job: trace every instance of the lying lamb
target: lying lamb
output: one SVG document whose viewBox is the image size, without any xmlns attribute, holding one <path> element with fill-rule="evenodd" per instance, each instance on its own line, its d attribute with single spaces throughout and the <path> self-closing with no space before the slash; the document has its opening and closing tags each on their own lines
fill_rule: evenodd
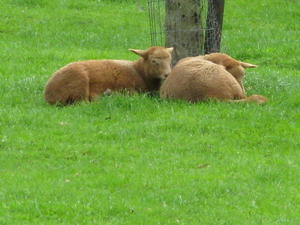
<svg viewBox="0 0 300 225">
<path fill-rule="evenodd" d="M 248 97 L 246 97 L 243 84 L 243 80 L 245 72 L 243 68 L 254 68 L 258 66 L 247 63 L 238 61 L 225 54 L 219 53 L 214 53 L 202 56 L 190 57 L 180 60 L 172 70 L 170 74 L 161 87 L 160 94 L 161 98 L 180 99 L 193 102 L 204 101 L 211 98 L 225 101 L 238 102 L 255 102 L 260 104 L 267 102 L 267 98 L 259 95 L 255 95 Z"/>
<path fill-rule="evenodd" d="M 87 100 L 92 101 L 96 96 L 101 95 L 108 90 L 122 90 L 122 89 L 146 92 L 158 91 L 162 82 L 169 74 L 171 70 L 170 66 L 171 60 L 171 53 L 174 48 L 167 48 L 154 46 L 146 50 L 137 50 L 131 49 L 129 50 L 141 57 L 137 61 L 116 60 L 91 60 L 75 62 L 69 64 L 63 67 L 53 74 L 46 85 L 44 93 L 45 100 L 50 104 L 54 104 L 59 103 L 64 105 L 74 103 L 78 101 Z"/>
</svg>

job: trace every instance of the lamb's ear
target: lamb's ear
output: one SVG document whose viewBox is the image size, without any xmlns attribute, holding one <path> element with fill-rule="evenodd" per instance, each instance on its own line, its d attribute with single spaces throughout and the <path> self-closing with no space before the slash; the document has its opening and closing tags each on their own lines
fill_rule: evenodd
<svg viewBox="0 0 300 225">
<path fill-rule="evenodd" d="M 166 48 L 168 52 L 169 50 L 169 53 L 172 53 L 173 49 L 173 47 L 169 47 L 171 48 Z"/>
<path fill-rule="evenodd" d="M 129 49 L 129 51 L 130 51 L 144 58 L 147 56 L 147 52 L 144 50 Z"/>
<path fill-rule="evenodd" d="M 240 62 L 240 63 L 243 68 L 256 68 L 259 66 L 256 65 L 244 62 Z"/>
</svg>

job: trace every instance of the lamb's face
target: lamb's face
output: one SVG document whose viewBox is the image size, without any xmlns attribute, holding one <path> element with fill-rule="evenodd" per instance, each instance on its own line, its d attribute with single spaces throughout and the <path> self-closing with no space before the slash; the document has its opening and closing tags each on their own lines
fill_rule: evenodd
<svg viewBox="0 0 300 225">
<path fill-rule="evenodd" d="M 163 80 L 165 80 L 168 75 L 170 74 L 171 70 L 171 56 L 169 52 L 162 52 L 159 54 L 154 54 L 150 55 L 147 61 L 148 65 L 148 74 L 152 74 L 150 75 L 154 78 L 157 78 Z"/>
<path fill-rule="evenodd" d="M 146 60 L 147 68 L 147 73 L 153 78 L 162 79 L 160 80 L 165 80 L 168 75 L 170 74 L 171 70 L 171 54 L 172 48 L 157 48 L 152 51 L 149 52 L 148 57 L 144 60 Z"/>
<path fill-rule="evenodd" d="M 171 70 L 171 53 L 173 50 L 173 48 L 168 48 L 156 46 L 155 46 L 145 50 L 137 50 L 131 49 L 129 50 L 140 56 L 144 59 L 144 65 L 143 65 L 145 73 L 149 78 L 156 79 L 165 80 L 168 75 L 170 74 Z"/>
<path fill-rule="evenodd" d="M 238 65 L 234 65 L 236 66 L 226 68 L 227 71 L 233 75 L 242 88 L 245 94 L 245 90 L 243 85 L 243 81 L 245 73 L 245 69 L 243 68 L 257 68 L 257 66 L 249 63 L 243 62 L 238 61 Z"/>
<path fill-rule="evenodd" d="M 244 68 L 240 65 L 236 65 L 238 66 L 235 66 L 231 68 L 226 68 L 226 69 L 229 73 L 233 75 L 233 76 L 237 81 L 241 87 L 245 95 L 244 85 L 243 87 L 243 81 L 245 73 L 245 72 Z"/>
</svg>

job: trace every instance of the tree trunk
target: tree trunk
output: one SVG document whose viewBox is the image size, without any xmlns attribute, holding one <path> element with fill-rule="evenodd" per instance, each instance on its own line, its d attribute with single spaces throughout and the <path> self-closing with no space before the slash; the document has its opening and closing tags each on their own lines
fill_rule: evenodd
<svg viewBox="0 0 300 225">
<path fill-rule="evenodd" d="M 201 14 L 201 9 L 202 7 L 201 0 L 166 0 L 166 18 L 165 25 L 166 43 L 166 47 L 174 47 L 172 55 L 172 65 L 174 65 L 181 59 L 185 57 L 191 56 L 195 56 L 200 54 L 203 46 L 204 40 L 204 35 L 202 27 Z"/>
</svg>

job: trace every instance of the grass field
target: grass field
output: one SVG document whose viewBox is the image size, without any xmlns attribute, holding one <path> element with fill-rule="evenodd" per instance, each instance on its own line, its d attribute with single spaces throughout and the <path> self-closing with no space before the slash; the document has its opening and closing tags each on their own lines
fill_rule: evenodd
<svg viewBox="0 0 300 225">
<path fill-rule="evenodd" d="M 43 99 L 43 89 L 51 74 L 67 63 L 79 60 L 103 58 L 136 60 L 136 56 L 127 50 L 128 48 L 145 49 L 150 46 L 146 1 L 115 1 L 2 0 L 0 11 L 0 74 L 1 78 L 0 95 L 0 183 L 0 224 L 150 224 L 237 224 L 300 224 L 300 191 L 300 160 L 299 156 L 300 142 L 300 58 L 299 35 L 300 4 L 298 0 L 252 0 L 228 0 L 225 7 L 222 51 L 237 59 L 258 65 L 258 69 L 248 69 L 245 81 L 247 95 L 260 94 L 269 98 L 268 104 L 259 106 L 252 104 L 232 104 L 216 102 L 194 104 L 178 101 L 167 101 L 144 95 L 124 96 L 116 95 L 104 97 L 93 103 L 64 107 L 48 106 Z"/>
</svg>

